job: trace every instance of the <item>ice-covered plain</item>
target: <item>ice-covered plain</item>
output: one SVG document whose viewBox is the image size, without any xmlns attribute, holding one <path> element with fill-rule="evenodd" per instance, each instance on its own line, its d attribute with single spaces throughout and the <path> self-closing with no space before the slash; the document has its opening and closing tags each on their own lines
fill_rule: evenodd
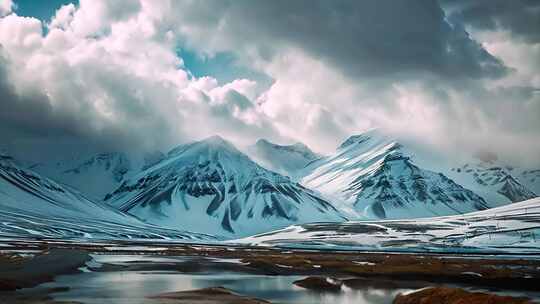
<svg viewBox="0 0 540 304">
<path fill-rule="evenodd" d="M 487 210 L 452 216 L 398 220 L 360 221 L 353 221 L 342 223 L 315 223 L 295 226 L 230 242 L 234 243 L 255 245 L 328 250 L 337 249 L 350 250 L 402 252 L 474 253 L 538 254 L 540 247 L 540 198 L 537 198 Z"/>
</svg>

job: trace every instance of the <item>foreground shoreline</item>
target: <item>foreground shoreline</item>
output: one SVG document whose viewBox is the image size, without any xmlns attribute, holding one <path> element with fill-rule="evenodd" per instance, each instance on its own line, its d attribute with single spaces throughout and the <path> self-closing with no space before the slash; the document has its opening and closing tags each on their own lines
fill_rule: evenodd
<svg viewBox="0 0 540 304">
<path fill-rule="evenodd" d="M 83 242 L 77 241 L 39 240 L 1 240 L 0 251 L 5 254 L 16 253 L 33 254 L 53 250 L 107 254 L 165 256 L 185 256 L 205 258 L 219 258 L 225 260 L 238 260 L 240 270 L 268 275 L 305 275 L 348 276 L 366 278 L 424 281 L 435 283 L 460 284 L 482 287 L 491 287 L 514 290 L 523 290 L 540 291 L 540 255 L 477 254 L 447 253 L 375 252 L 340 250 L 334 251 L 324 250 L 286 249 L 265 247 L 239 246 L 232 244 L 209 244 L 124 241 Z"/>
</svg>

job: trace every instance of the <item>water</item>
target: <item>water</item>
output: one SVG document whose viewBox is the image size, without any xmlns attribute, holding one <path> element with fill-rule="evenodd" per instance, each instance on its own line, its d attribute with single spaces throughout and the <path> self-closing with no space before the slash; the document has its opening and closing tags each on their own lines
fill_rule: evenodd
<svg viewBox="0 0 540 304">
<path fill-rule="evenodd" d="M 121 303 L 148 303 L 147 296 L 168 292 L 190 290 L 211 287 L 222 286 L 240 294 L 267 300 L 273 303 L 295 303 L 310 304 L 315 303 L 350 304 L 384 304 L 391 303 L 396 294 L 402 290 L 384 290 L 380 289 L 348 290 L 337 294 L 313 292 L 294 286 L 292 282 L 303 277 L 291 276 L 271 276 L 228 273 L 216 274 L 192 275 L 158 272 L 114 272 L 110 273 L 89 273 L 61 276 L 53 283 L 48 283 L 43 287 L 70 286 L 70 291 L 53 294 L 54 300 L 77 301 L 90 304 Z"/>
<path fill-rule="evenodd" d="M 108 271 L 106 272 L 88 272 L 58 276 L 54 282 L 42 284 L 38 288 L 70 287 L 70 290 L 51 294 L 55 300 L 74 301 L 90 304 L 124 304 L 150 303 L 146 297 L 166 292 L 171 292 L 221 286 L 243 295 L 267 300 L 273 303 L 326 304 L 386 304 L 391 303 L 397 293 L 408 290 L 395 288 L 382 289 L 368 288 L 357 290 L 346 289 L 339 293 L 321 293 L 307 290 L 293 285 L 294 281 L 306 276 L 272 276 L 233 272 L 188 273 L 182 273 L 175 271 Z M 120 265 L 132 265 L 138 263 L 170 263 L 184 258 L 178 258 L 138 256 L 103 256 L 98 256 L 89 264 L 98 265 L 104 263 Z M 231 261 L 217 259 L 216 263 L 230 263 Z M 240 263 L 233 260 L 232 263 Z"/>
<path fill-rule="evenodd" d="M 93 259 L 83 270 L 87 272 L 57 276 L 54 281 L 21 292 L 35 293 L 50 288 L 69 287 L 69 290 L 51 294 L 55 300 L 79 302 L 89 304 L 124 304 L 153 303 L 146 297 L 163 293 L 222 286 L 242 295 L 266 300 L 275 303 L 316 304 L 390 304 L 398 293 L 411 290 L 411 282 L 392 281 L 376 284 L 377 287 L 364 285 L 354 290 L 346 288 L 340 293 L 321 293 L 308 290 L 295 286 L 294 281 L 305 278 L 304 276 L 277 275 L 273 276 L 254 274 L 245 271 L 240 260 L 228 259 L 193 257 L 179 257 L 132 255 L 92 255 Z M 501 294 L 530 297 L 536 300 L 540 299 L 540 294 L 536 292 L 529 293 L 490 290 Z M 109 266 L 121 266 L 130 268 L 117 269 L 111 268 L 105 269 L 105 264 Z M 93 267 L 102 267 L 103 271 L 88 271 Z M 184 265 L 198 265 L 199 267 L 191 268 Z M 470 290 L 485 291 L 481 289 L 466 288 Z"/>
</svg>

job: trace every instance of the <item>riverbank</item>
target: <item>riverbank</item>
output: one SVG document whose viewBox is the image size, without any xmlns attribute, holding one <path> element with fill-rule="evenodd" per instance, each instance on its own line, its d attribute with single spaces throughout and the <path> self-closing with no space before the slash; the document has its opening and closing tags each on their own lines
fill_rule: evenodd
<svg viewBox="0 0 540 304">
<path fill-rule="evenodd" d="M 112 294 L 137 294 L 138 299 L 146 299 L 142 303 L 152 303 L 145 297 L 168 292 L 190 291 L 193 287 L 208 288 L 224 286 L 234 293 L 264 300 L 279 300 L 275 303 L 304 303 L 291 301 L 293 296 L 306 303 L 333 303 L 294 288 L 292 282 L 311 276 L 339 278 L 343 282 L 344 290 L 358 292 L 358 294 L 340 294 L 326 295 L 326 290 L 317 291 L 325 294 L 323 298 L 335 298 L 333 302 L 350 297 L 369 298 L 368 294 L 375 290 L 384 295 L 382 302 L 368 300 L 358 303 L 389 303 L 399 292 L 414 290 L 430 286 L 446 286 L 466 288 L 507 295 L 525 296 L 540 300 L 540 261 L 536 257 L 518 256 L 501 256 L 420 254 L 394 253 L 313 251 L 215 245 L 123 242 L 119 243 L 101 242 L 84 243 L 63 241 L 59 242 L 33 241 L 20 240 L 0 243 L 3 261 L 0 265 L 2 281 L 6 286 L 28 287 L 40 285 L 36 288 L 24 289 L 35 294 L 42 288 L 44 294 L 54 293 L 53 299 L 71 301 L 86 299 L 83 303 L 96 303 L 85 298 L 86 286 L 99 282 L 104 283 L 91 292 L 99 293 L 102 288 L 105 299 Z M 21 265 L 25 259 L 32 265 L 55 265 L 55 271 L 50 268 L 30 267 L 14 268 L 14 265 Z M 120 280 L 124 285 L 116 286 L 127 290 L 109 290 L 108 280 Z M 270 292 L 262 291 L 255 285 L 245 289 L 241 286 L 248 286 L 257 280 Z M 286 301 L 272 294 L 271 290 L 281 290 Z M 144 283 L 147 289 L 139 292 L 134 286 Z M 30 274 L 39 279 L 27 280 Z M 9 282 L 9 278 L 15 278 L 18 283 Z M 21 285 L 21 281 L 33 283 Z M 41 284 L 51 280 L 55 282 Z"/>
</svg>

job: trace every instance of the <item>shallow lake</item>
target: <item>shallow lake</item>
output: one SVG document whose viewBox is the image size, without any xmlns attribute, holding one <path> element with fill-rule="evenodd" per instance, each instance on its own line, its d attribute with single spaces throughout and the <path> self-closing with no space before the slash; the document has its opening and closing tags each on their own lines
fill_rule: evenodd
<svg viewBox="0 0 540 304">
<path fill-rule="evenodd" d="M 124 304 L 151 303 L 146 297 L 162 293 L 221 286 L 243 295 L 267 300 L 273 303 L 330 304 L 390 304 L 398 293 L 410 290 L 409 288 L 399 288 L 399 281 L 393 282 L 392 287 L 373 288 L 368 286 L 354 290 L 346 288 L 340 293 L 322 293 L 308 290 L 295 286 L 293 282 L 306 276 L 270 275 L 253 274 L 231 271 L 216 271 L 215 269 L 196 273 L 187 273 L 163 270 L 165 265 L 197 258 L 129 255 L 93 255 L 94 261 L 87 264 L 89 268 L 95 267 L 100 268 L 102 264 L 115 265 L 145 265 L 149 269 L 148 265 L 160 265 L 159 270 L 119 270 L 93 271 L 83 268 L 85 272 L 59 276 L 53 281 L 22 292 L 35 292 L 40 289 L 60 287 L 69 287 L 69 290 L 51 294 L 55 300 L 74 301 L 90 304 Z M 214 263 L 240 264 L 240 261 L 215 259 Z M 540 298 L 537 294 L 525 294 L 536 298 Z M 514 295 L 523 296 L 523 293 L 513 293 Z"/>
</svg>

